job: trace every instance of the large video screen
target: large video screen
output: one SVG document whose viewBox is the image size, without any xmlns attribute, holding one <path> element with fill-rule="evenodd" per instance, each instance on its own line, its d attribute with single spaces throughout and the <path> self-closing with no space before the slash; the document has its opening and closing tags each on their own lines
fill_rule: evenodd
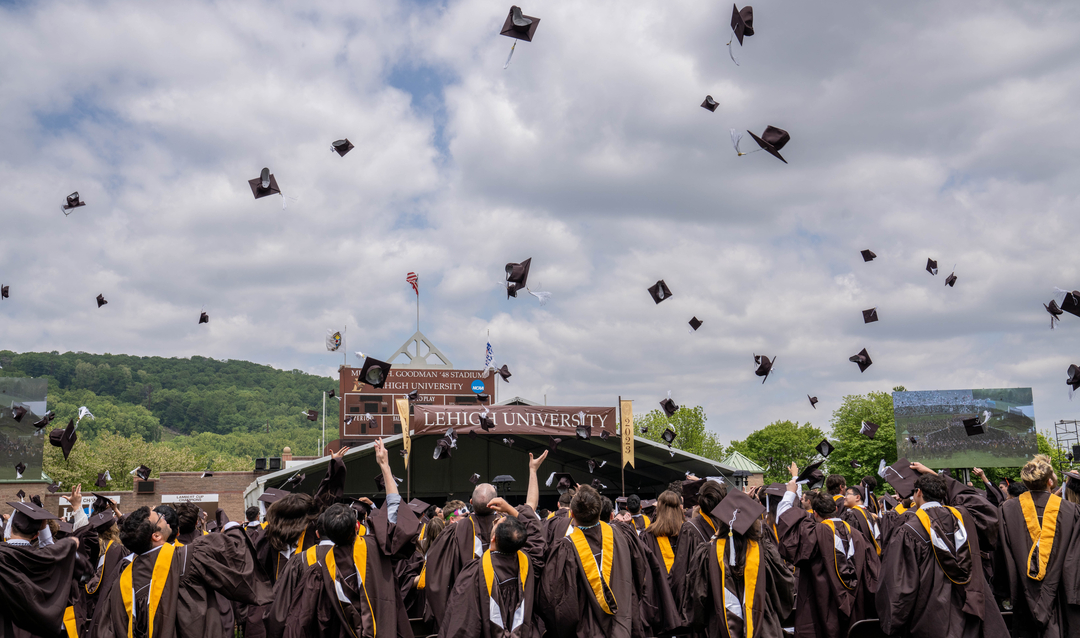
<svg viewBox="0 0 1080 638">
<path fill-rule="evenodd" d="M 934 468 L 1005 467 L 1021 466 L 1037 454 L 1038 449 L 1031 388 L 990 389 L 893 392 L 893 401 L 898 455 Z M 982 425 L 984 433 L 969 436 L 962 421 L 977 418 Z"/>
<path fill-rule="evenodd" d="M 17 481 L 16 465 L 23 464 L 27 467 L 21 476 L 24 481 L 42 481 L 42 460 L 43 446 L 48 433 L 33 426 L 46 413 L 47 391 L 47 379 L 0 377 L 0 481 Z M 29 411 L 17 423 L 14 417 L 15 409 L 21 405 Z"/>
</svg>

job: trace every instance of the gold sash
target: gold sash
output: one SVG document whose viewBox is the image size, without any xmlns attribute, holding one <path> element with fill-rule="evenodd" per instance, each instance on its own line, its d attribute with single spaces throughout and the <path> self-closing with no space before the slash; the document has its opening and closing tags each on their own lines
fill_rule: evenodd
<svg viewBox="0 0 1080 638">
<path fill-rule="evenodd" d="M 746 562 L 744 566 L 744 621 L 746 629 L 745 638 L 753 638 L 753 602 L 756 591 L 756 586 L 761 556 L 760 544 L 748 539 Z M 721 580 L 720 584 L 721 594 L 726 597 L 725 581 L 726 577 L 724 561 L 726 538 L 717 538 L 716 543 L 716 551 Z M 725 631 L 728 627 L 727 620 L 727 610 L 726 605 L 722 605 L 723 620 Z"/>
<path fill-rule="evenodd" d="M 494 579 L 494 572 L 489 549 L 484 554 L 482 561 L 482 565 L 488 594 L 491 598 Z M 524 595 L 525 584 L 529 569 L 529 562 L 527 557 L 522 551 L 518 551 L 517 554 L 519 566 L 519 581 Z"/>
<path fill-rule="evenodd" d="M 377 635 L 375 612 L 370 600 L 365 583 L 367 560 L 367 545 L 362 537 L 358 536 L 355 540 L 353 546 L 353 559 L 358 575 L 358 581 L 362 590 L 370 612 L 371 612 L 373 633 Z M 332 581 L 336 581 L 336 562 L 332 545 L 327 552 L 324 559 L 325 565 Z M 319 546 L 315 545 L 308 549 L 305 554 L 307 564 L 311 566 L 317 562 L 317 550 Z"/>
<path fill-rule="evenodd" d="M 839 571 L 839 562 L 836 556 L 835 545 L 833 548 L 833 555 L 834 569 L 838 578 L 838 580 L 846 589 L 850 590 L 854 589 L 854 586 L 849 586 L 844 580 Z M 829 527 L 835 538 L 836 532 L 836 527 L 832 519 L 826 519 L 821 523 Z M 846 529 L 849 538 L 849 542 L 854 543 L 852 536 L 852 530 L 850 524 L 843 521 L 841 521 Z"/>
<path fill-rule="evenodd" d="M 63 625 L 66 633 L 67 638 L 78 638 L 78 633 L 75 620 L 75 612 L 73 606 L 68 606 L 65 610 L 63 621 Z"/>
<path fill-rule="evenodd" d="M 894 508 L 893 512 L 894 510 L 898 515 L 903 514 L 908 509 L 901 504 L 899 504 Z"/>
<path fill-rule="evenodd" d="M 417 584 L 416 585 L 417 589 L 425 589 L 426 585 L 426 560 L 420 574 L 417 580 Z"/>
<path fill-rule="evenodd" d="M 717 534 L 717 529 L 714 523 L 710 519 L 709 517 L 699 512 L 699 514 L 701 517 L 709 526 L 712 529 L 714 536 Z"/>
<path fill-rule="evenodd" d="M 103 562 L 101 568 L 102 572 L 98 577 L 98 581 L 92 590 L 89 583 L 84 586 L 86 593 L 92 595 L 96 593 L 100 587 L 101 583 L 105 576 L 104 571 L 104 564 Z M 102 554 L 103 557 L 107 555 L 109 550 L 114 542 L 114 540 L 109 540 L 103 553 Z"/>
<path fill-rule="evenodd" d="M 674 561 L 674 555 L 669 538 L 665 536 L 655 536 L 657 542 L 660 548 L 666 570 L 669 574 Z"/>
<path fill-rule="evenodd" d="M 942 564 L 937 552 L 938 548 L 932 543 L 933 535 L 931 532 L 931 523 L 929 515 L 923 508 L 916 511 L 916 516 L 921 523 L 927 534 L 931 539 L 931 547 L 935 556 L 936 561 L 948 579 L 955 584 L 964 585 L 970 582 L 971 572 L 969 571 L 966 579 L 961 581 L 953 578 L 949 570 Z M 964 522 L 961 513 L 953 507 L 949 506 L 942 506 L 950 512 L 956 519 L 960 527 L 964 528 Z M 960 564 L 960 548 L 956 546 L 956 569 L 959 573 L 955 574 L 959 577 L 962 572 L 963 568 Z M 971 554 L 969 545 L 968 555 L 974 558 Z"/>
<path fill-rule="evenodd" d="M 602 610 L 609 615 L 614 615 L 618 609 L 618 604 L 612 592 L 613 606 L 609 606 L 604 593 L 605 588 L 610 592 L 610 581 L 613 564 L 613 529 L 607 524 L 600 521 L 602 544 L 602 564 L 599 568 L 583 531 L 576 527 L 569 536 L 574 544 L 587 579 Z"/>
<path fill-rule="evenodd" d="M 1027 560 L 1027 574 L 1029 578 L 1041 582 L 1045 577 L 1048 563 L 1052 552 L 1058 515 L 1062 500 L 1059 496 L 1050 493 L 1043 515 L 1043 523 L 1041 528 L 1038 519 L 1037 512 L 1030 492 L 1025 492 L 1018 497 L 1032 544 Z M 1038 565 L 1036 574 L 1032 574 L 1032 561 L 1037 550 L 1038 552 Z"/>
<path fill-rule="evenodd" d="M 873 533 L 873 527 L 870 522 L 866 510 L 860 506 L 855 506 L 854 509 L 860 513 L 864 519 L 869 533 L 870 539 L 872 542 L 878 555 L 881 556 L 881 548 Z"/>
<path fill-rule="evenodd" d="M 172 559 L 176 549 L 173 545 L 166 544 L 161 546 L 153 568 L 149 595 L 148 628 L 148 638 L 153 638 L 153 623 L 164 589 L 167 578 L 172 565 Z M 134 615 L 133 610 L 134 598 L 132 570 L 134 561 L 123 570 L 120 579 L 120 585 L 122 598 L 128 617 L 128 638 L 133 638 L 133 623 Z"/>
</svg>

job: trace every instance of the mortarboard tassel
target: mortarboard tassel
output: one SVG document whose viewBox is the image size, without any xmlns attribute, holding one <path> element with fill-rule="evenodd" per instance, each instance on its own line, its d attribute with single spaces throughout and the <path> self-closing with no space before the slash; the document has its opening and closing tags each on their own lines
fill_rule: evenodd
<svg viewBox="0 0 1080 638">
<path fill-rule="evenodd" d="M 728 546 L 729 550 L 728 555 L 728 564 L 734 567 L 736 563 L 735 560 L 735 552 L 733 538 L 733 527 L 739 511 L 738 507 L 736 508 L 730 521 L 729 520 Z"/>
<path fill-rule="evenodd" d="M 732 35 L 727 44 L 729 55 L 732 60 L 737 66 L 741 66 L 738 61 L 734 54 L 732 44 L 736 37 L 735 31 L 732 29 L 731 31 Z"/>
<path fill-rule="evenodd" d="M 513 57 L 514 50 L 516 47 L 516 40 L 513 45 L 506 61 L 503 67 L 504 70 L 507 69 L 511 61 L 512 55 Z"/>
</svg>

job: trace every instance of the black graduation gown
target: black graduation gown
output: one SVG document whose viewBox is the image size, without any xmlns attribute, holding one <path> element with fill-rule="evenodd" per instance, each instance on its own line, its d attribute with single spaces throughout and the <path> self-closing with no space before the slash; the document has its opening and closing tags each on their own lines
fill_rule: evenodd
<svg viewBox="0 0 1080 638">
<path fill-rule="evenodd" d="M 117 538 L 110 543 L 106 542 L 107 548 L 103 556 L 97 561 L 95 573 L 87 584 L 79 586 L 79 601 L 76 605 L 77 613 L 82 616 L 84 623 L 79 635 L 84 636 L 89 636 L 91 622 L 101 595 L 109 589 L 106 585 L 108 579 L 115 571 L 122 558 L 129 553 Z"/>
<path fill-rule="evenodd" d="M 534 615 L 534 603 L 536 591 L 537 571 L 531 560 L 523 589 L 519 573 L 518 555 L 496 554 L 491 554 L 494 578 L 490 598 L 481 560 L 473 561 L 463 569 L 456 580 L 447 611 L 447 615 L 439 626 L 439 638 L 538 638 L 542 635 L 540 625 Z M 493 598 L 498 606 L 499 625 L 493 619 L 491 601 Z M 521 624 L 516 626 L 515 613 L 521 604 Z"/>
<path fill-rule="evenodd" d="M 705 519 L 705 514 L 700 512 L 682 525 L 679 535 L 679 541 L 676 549 L 674 563 L 669 573 L 672 586 L 672 592 L 675 602 L 683 599 L 686 582 L 686 576 L 692 556 L 700 546 L 708 542 L 714 534 L 714 530 Z M 710 515 L 709 520 L 715 524 Z"/>
<path fill-rule="evenodd" d="M 603 611 L 589 583 L 572 539 L 567 537 L 557 542 L 542 573 L 536 607 L 550 635 L 562 637 L 593 638 L 599 636 L 614 638 L 630 638 L 632 626 L 633 575 L 630 560 L 630 550 L 622 533 L 612 530 L 613 548 L 612 568 L 609 586 L 616 603 L 614 613 L 610 615 Z M 599 557 L 602 547 L 602 524 L 582 531 L 594 556 Z"/>
<path fill-rule="evenodd" d="M 657 594 L 654 579 L 663 577 L 665 573 L 651 560 L 652 556 L 645 547 L 633 526 L 620 521 L 610 523 L 615 532 L 622 534 L 629 550 L 632 579 L 631 603 L 634 611 L 632 615 L 632 637 L 639 638 L 649 635 L 647 627 L 661 624 L 661 618 L 657 603 Z"/>
<path fill-rule="evenodd" d="M 55 636 L 61 631 L 65 610 L 69 605 L 70 590 L 76 562 L 76 545 L 73 540 L 65 539 L 43 548 L 14 545 L 0 542 L 0 638 L 10 638 L 18 634 L 26 635 Z"/>
<path fill-rule="evenodd" d="M 446 527 L 429 550 L 426 563 L 425 584 L 426 606 L 424 620 L 437 621 L 445 616 L 448 598 L 458 574 L 467 565 L 478 558 L 489 547 L 495 514 L 482 515 L 472 514 Z"/>
<path fill-rule="evenodd" d="M 803 509 L 791 508 L 781 516 L 778 525 L 780 555 L 798 569 L 797 591 L 798 595 L 794 617 L 795 637 L 840 638 L 846 636 L 850 624 L 862 619 L 875 617 L 874 594 L 877 589 L 880 560 L 877 554 L 859 533 L 852 531 L 851 540 L 854 544 L 853 560 L 857 582 L 852 592 L 846 589 L 836 573 L 834 554 L 834 536 L 829 527 L 809 517 Z M 837 534 L 846 534 L 846 529 L 837 522 Z"/>
<path fill-rule="evenodd" d="M 716 539 L 701 545 L 692 558 L 687 575 L 686 593 L 681 605 L 688 624 L 694 631 L 694 635 L 709 638 L 744 638 L 746 622 L 732 619 L 733 613 L 728 611 L 728 624 L 724 623 L 725 597 L 724 589 L 732 589 L 736 598 L 745 601 L 752 596 L 753 638 L 783 638 L 783 620 L 791 616 L 795 597 L 795 580 L 791 570 L 783 561 L 772 542 L 762 541 L 754 592 L 746 592 L 744 576 L 727 563 L 727 558 L 723 556 L 724 578 L 728 587 L 722 587 Z M 737 631 L 732 635 L 729 624 L 735 624 Z M 745 606 L 740 612 L 745 614 Z"/>
<path fill-rule="evenodd" d="M 877 521 L 877 517 L 867 511 L 861 512 L 854 508 L 845 508 L 841 518 L 861 533 L 868 544 L 880 555 L 879 548 L 883 547 L 882 542 L 880 525 Z M 877 530 L 877 535 L 873 528 L 876 524 Z"/>
<path fill-rule="evenodd" d="M 649 629 L 655 634 L 671 631 L 686 624 L 680 602 L 675 600 L 672 590 L 671 575 L 667 568 L 664 556 L 656 536 L 647 530 L 640 535 L 640 540 L 648 553 L 650 566 L 653 572 L 653 597 L 658 616 L 657 619 L 649 623 Z M 678 535 L 668 539 L 672 549 L 672 565 L 674 565 L 674 554 L 678 546 Z"/>
</svg>

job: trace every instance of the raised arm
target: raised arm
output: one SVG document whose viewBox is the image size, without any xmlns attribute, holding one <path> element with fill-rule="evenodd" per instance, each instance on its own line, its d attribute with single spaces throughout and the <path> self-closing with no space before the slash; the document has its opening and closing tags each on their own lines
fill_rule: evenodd
<svg viewBox="0 0 1080 638">
<path fill-rule="evenodd" d="M 526 502 L 534 511 L 537 509 L 539 498 L 539 491 L 538 472 L 539 468 L 548 455 L 548 450 L 545 450 L 539 457 L 534 459 L 532 453 L 529 453 L 529 479 Z"/>
</svg>

